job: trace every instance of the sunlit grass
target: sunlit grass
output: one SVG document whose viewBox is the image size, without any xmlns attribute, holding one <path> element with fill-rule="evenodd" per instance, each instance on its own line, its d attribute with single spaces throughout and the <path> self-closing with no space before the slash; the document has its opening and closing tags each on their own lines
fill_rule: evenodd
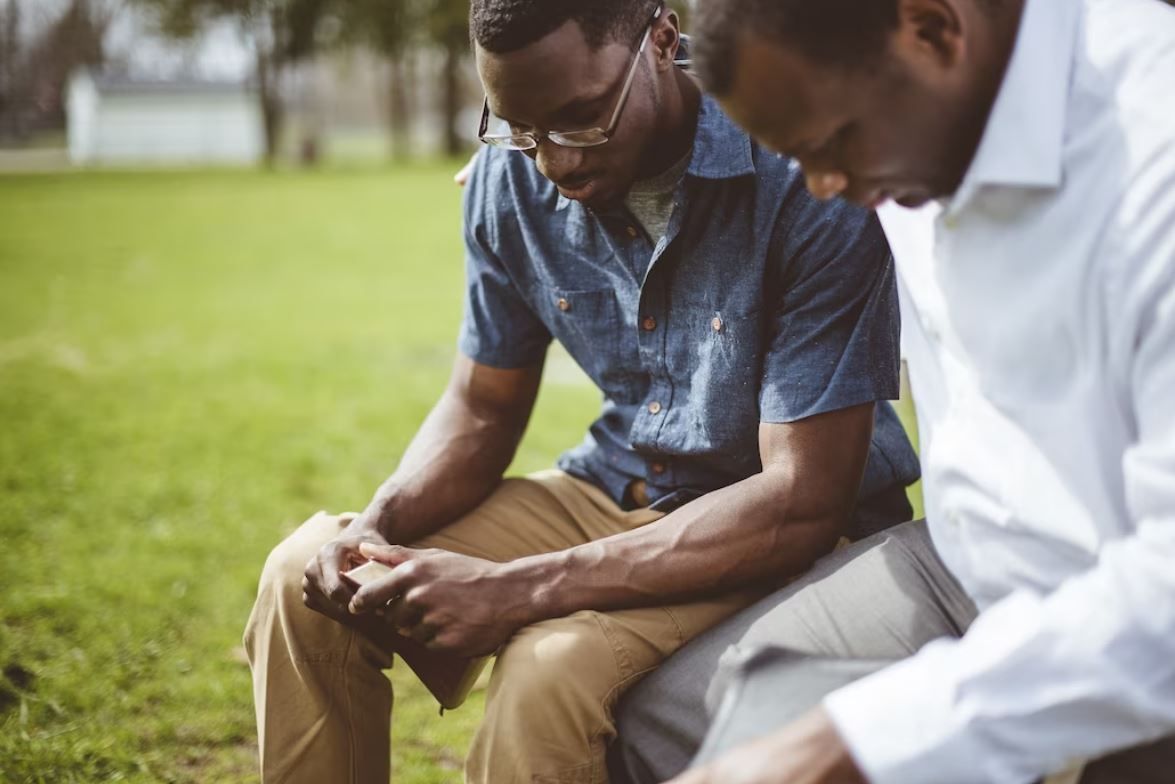
<svg viewBox="0 0 1175 784">
<path fill-rule="evenodd" d="M 457 193 L 448 163 L 387 172 L 262 175 L 253 173 L 105 174 L 0 179 L 0 668 L 0 781 L 245 781 L 255 779 L 251 692 L 238 647 L 264 554 L 292 527 L 319 508 L 359 508 L 387 473 L 445 380 L 454 349 L 463 277 Z M 479 698 L 440 719 L 433 701 L 404 674 L 395 674 L 397 779 L 405 784 L 450 781 L 481 709 Z M 550 385 L 518 463 L 520 471 L 547 467 L 560 449 L 577 441 L 599 403 L 595 391 L 579 385 Z"/>
</svg>

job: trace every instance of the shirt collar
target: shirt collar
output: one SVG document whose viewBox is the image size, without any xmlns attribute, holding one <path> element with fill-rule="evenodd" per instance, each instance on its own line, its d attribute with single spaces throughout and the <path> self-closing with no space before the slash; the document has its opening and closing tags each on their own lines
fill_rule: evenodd
<svg viewBox="0 0 1175 784">
<path fill-rule="evenodd" d="M 733 178 L 755 174 L 750 137 L 735 124 L 721 109 L 717 102 L 708 95 L 703 95 L 700 105 L 692 155 L 686 174 L 694 177 L 715 180 Z M 556 210 L 567 209 L 573 202 L 559 194 L 556 203 Z"/>
<path fill-rule="evenodd" d="M 1032 188 L 1056 188 L 1062 183 L 1065 122 L 1081 4 L 1070 0 L 1027 0 L 1014 50 L 975 157 L 958 191 L 947 203 L 947 212 L 959 212 L 982 186 L 992 185 Z"/>
<path fill-rule="evenodd" d="M 709 95 L 704 93 L 700 105 L 692 157 L 686 173 L 696 177 L 710 179 L 721 179 L 737 177 L 755 173 L 750 137 L 737 126 L 721 109 L 717 102 Z M 680 36 L 680 44 L 677 56 L 679 66 L 688 70 L 692 62 L 692 39 L 687 33 Z"/>
<path fill-rule="evenodd" d="M 725 179 L 755 174 L 750 138 L 721 109 L 715 100 L 709 95 L 704 95 L 701 101 L 695 138 L 693 156 L 686 172 L 691 176 L 707 179 Z"/>
</svg>

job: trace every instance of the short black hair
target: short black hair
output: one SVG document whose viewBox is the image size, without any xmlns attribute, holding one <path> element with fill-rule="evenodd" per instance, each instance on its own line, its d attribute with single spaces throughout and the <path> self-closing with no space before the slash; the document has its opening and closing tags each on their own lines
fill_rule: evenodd
<svg viewBox="0 0 1175 784">
<path fill-rule="evenodd" d="M 595 50 L 608 42 L 633 40 L 650 21 L 654 12 L 664 0 L 472 0 L 470 14 L 470 35 L 479 47 L 491 52 L 504 53 L 518 50 L 543 38 L 572 19 L 579 24 L 589 45 Z"/>
<path fill-rule="evenodd" d="M 708 90 L 719 95 L 727 93 L 733 86 L 735 56 L 746 35 L 750 33 L 791 46 L 815 62 L 826 65 L 856 66 L 867 63 L 883 53 L 889 35 L 899 24 L 899 0 L 699 0 L 694 20 L 695 35 L 693 50 L 694 66 Z"/>
</svg>

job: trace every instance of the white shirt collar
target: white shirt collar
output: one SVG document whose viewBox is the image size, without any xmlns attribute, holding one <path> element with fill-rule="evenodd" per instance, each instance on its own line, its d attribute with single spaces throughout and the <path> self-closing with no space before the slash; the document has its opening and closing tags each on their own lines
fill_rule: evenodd
<svg viewBox="0 0 1175 784">
<path fill-rule="evenodd" d="M 1056 188 L 1061 184 L 1063 175 L 1063 147 L 1070 84 L 1082 5 L 1072 0 L 1026 0 L 1019 32 L 1012 56 L 975 157 L 959 189 L 947 204 L 947 213 L 958 213 L 981 187 L 991 185 L 1033 188 Z"/>
</svg>

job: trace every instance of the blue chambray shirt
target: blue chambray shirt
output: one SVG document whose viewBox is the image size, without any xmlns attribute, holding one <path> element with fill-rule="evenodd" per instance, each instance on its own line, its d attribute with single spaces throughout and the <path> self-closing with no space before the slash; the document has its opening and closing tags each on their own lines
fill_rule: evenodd
<svg viewBox="0 0 1175 784">
<path fill-rule="evenodd" d="M 502 369 L 541 364 L 552 338 L 558 340 L 603 393 L 603 409 L 582 443 L 561 456 L 558 467 L 603 488 L 620 504 L 631 481 L 645 479 L 654 508 L 669 509 L 760 472 L 759 423 L 787 423 L 856 405 L 899 396 L 899 319 L 891 254 L 875 216 L 844 202 L 821 203 L 809 195 L 797 166 L 757 146 L 706 96 L 700 108 L 693 153 L 665 237 L 654 244 L 624 207 L 598 213 L 567 199 L 520 153 L 485 147 L 478 156 L 464 198 L 467 289 L 459 349 L 474 361 Z M 918 478 L 918 461 L 890 404 L 880 403 L 857 519 L 868 518 L 871 499 L 887 497 Z M 901 510 L 881 513 L 907 519 L 904 501 Z"/>
</svg>

